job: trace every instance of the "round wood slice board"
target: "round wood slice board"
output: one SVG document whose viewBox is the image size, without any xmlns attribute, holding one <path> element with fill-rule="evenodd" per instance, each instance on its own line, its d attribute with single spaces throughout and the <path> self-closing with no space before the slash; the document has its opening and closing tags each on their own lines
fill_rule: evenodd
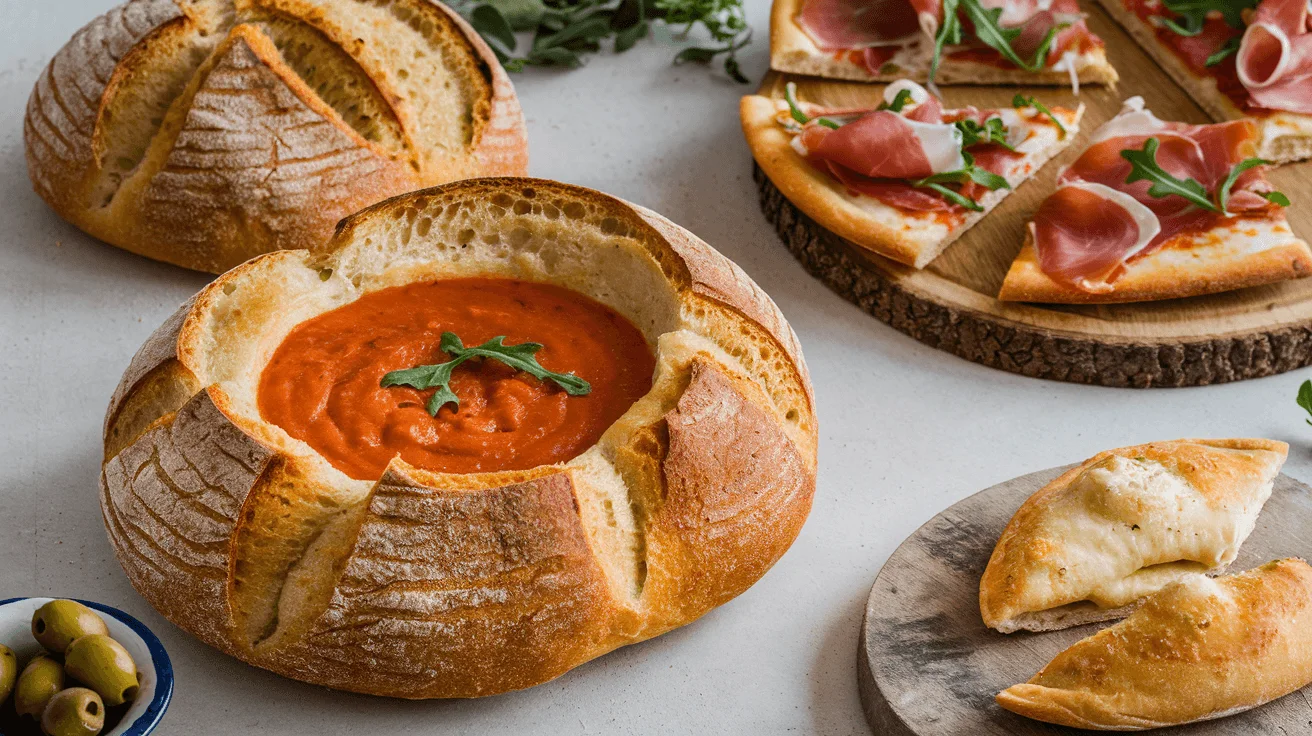
<svg viewBox="0 0 1312 736">
<path fill-rule="evenodd" d="M 1056 174 L 1086 148 L 1092 131 L 1116 114 L 1125 98 L 1139 94 L 1161 119 L 1205 123 L 1211 119 L 1093 0 L 1082 1 L 1091 29 L 1106 41 L 1108 57 L 1122 76 L 1117 89 L 1085 85 L 1077 98 L 1067 87 L 942 87 L 947 106 L 1005 107 L 1019 90 L 1052 105 L 1087 106 L 1080 133 L 1070 147 L 1019 188 L 922 271 L 882 258 L 823 229 L 782 196 L 759 168 L 754 169 L 762 207 L 787 247 L 811 273 L 850 302 L 920 341 L 976 362 L 1029 376 L 1111 386 L 1196 386 L 1269 375 L 1312 364 L 1312 278 L 1203 297 L 1137 304 L 1081 306 L 1004 303 L 994 298 L 1023 241 L 1026 221 L 1054 186 Z M 781 99 L 787 81 L 798 83 L 798 98 L 832 107 L 873 107 L 881 101 L 883 86 L 770 73 L 759 93 Z M 1293 231 L 1312 239 L 1312 162 L 1280 167 L 1268 176 L 1294 203 L 1287 213 Z"/>
<path fill-rule="evenodd" d="M 1093 624 L 1057 632 L 1001 634 L 984 627 L 978 609 L 978 584 L 999 535 L 1018 507 L 1032 494 L 1069 467 L 1031 473 L 988 489 L 957 503 L 925 524 L 898 547 L 879 573 L 867 603 L 858 652 L 858 680 L 866 718 L 878 736 L 1042 736 L 1086 734 L 1090 731 L 1054 726 L 1012 714 L 995 704 L 994 694 L 1012 685 L 1026 681 L 1064 648 L 1110 624 Z M 1281 474 L 1255 528 L 1230 570 L 1243 571 L 1280 557 L 1312 557 L 1312 488 Z M 1308 688 L 1242 714 L 1218 720 L 1154 731 L 1165 736 L 1289 736 L 1312 733 L 1312 688 Z"/>
</svg>

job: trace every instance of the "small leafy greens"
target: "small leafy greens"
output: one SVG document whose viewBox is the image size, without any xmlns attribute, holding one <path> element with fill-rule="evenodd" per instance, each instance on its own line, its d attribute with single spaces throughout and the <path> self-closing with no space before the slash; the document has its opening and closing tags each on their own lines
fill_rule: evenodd
<svg viewBox="0 0 1312 736">
<path fill-rule="evenodd" d="M 1044 68 L 1053 43 L 1057 36 L 1069 24 L 1058 24 L 1049 30 L 1036 48 L 1032 59 L 1027 60 L 1021 57 L 1011 45 L 1021 33 L 1021 27 L 1004 28 L 999 21 L 1003 8 L 985 8 L 979 0 L 943 0 L 943 22 L 935 36 L 935 44 L 927 78 L 932 82 L 935 78 L 942 59 L 943 50 L 946 46 L 960 44 L 963 38 L 963 27 L 958 11 L 964 13 L 971 22 L 976 40 L 996 50 L 1003 58 L 1022 69 L 1035 73 Z"/>
<path fill-rule="evenodd" d="M 1218 11 L 1225 22 L 1233 28 L 1244 29 L 1243 11 L 1257 6 L 1259 0 L 1164 0 L 1163 4 L 1166 9 L 1180 17 L 1176 19 L 1160 17 L 1160 24 L 1178 35 L 1193 37 L 1202 32 L 1208 14 L 1213 11 Z"/>
<path fill-rule="evenodd" d="M 1013 107 L 1032 107 L 1052 120 L 1058 129 L 1060 134 L 1060 138 L 1064 139 L 1067 134 L 1067 130 L 1059 119 L 1052 111 L 1052 110 L 1032 96 L 1026 96 L 1018 94 L 1013 97 L 1012 104 Z"/>
<path fill-rule="evenodd" d="M 1007 141 L 1009 131 L 1004 122 L 999 118 L 988 118 L 983 125 L 971 119 L 965 119 L 955 122 L 954 126 L 962 133 L 963 139 L 962 148 L 968 148 L 975 145 L 986 144 L 998 145 L 1009 150 L 1016 150 Z"/>
<path fill-rule="evenodd" d="M 542 344 L 529 342 L 515 345 L 504 345 L 504 336 L 495 337 L 480 345 L 466 348 L 456 334 L 448 331 L 443 333 L 440 340 L 440 349 L 452 359 L 444 363 L 424 365 L 402 370 L 392 371 L 383 376 L 380 385 L 384 387 L 404 385 L 422 390 L 437 387 L 436 391 L 427 403 L 426 410 L 435 417 L 442 407 L 451 402 L 459 409 L 459 399 L 449 386 L 454 368 L 470 359 L 477 357 L 494 359 L 543 380 L 552 380 L 571 396 L 586 395 L 592 390 L 588 382 L 572 373 L 566 374 L 552 372 L 541 366 L 534 355 L 543 348 Z"/>
<path fill-rule="evenodd" d="M 931 190 L 939 194 L 949 201 L 972 211 L 983 212 L 983 206 L 973 199 L 943 185 L 950 183 L 964 184 L 970 182 L 983 186 L 991 191 L 999 189 L 1011 189 L 1005 178 L 975 165 L 973 157 L 969 153 L 962 151 L 966 164 L 964 168 L 954 171 L 940 173 L 912 182 L 912 186 Z"/>
<path fill-rule="evenodd" d="M 785 87 L 785 99 L 789 107 L 792 119 L 798 123 L 804 125 L 812 120 L 812 119 L 801 110 L 796 98 L 796 85 L 792 82 L 788 82 Z M 819 117 L 814 119 L 819 124 L 832 129 L 837 129 L 841 127 L 840 123 L 825 117 Z"/>
<path fill-rule="evenodd" d="M 1270 161 L 1257 158 L 1246 159 L 1236 164 L 1218 189 L 1215 202 L 1201 183 L 1191 178 L 1179 179 L 1163 169 L 1155 158 L 1161 142 L 1156 138 L 1148 138 L 1141 150 L 1123 150 L 1120 155 L 1131 163 L 1132 169 L 1125 182 L 1147 181 L 1151 183 L 1148 194 L 1154 197 L 1180 196 L 1199 207 L 1226 216 L 1228 201 L 1234 184 L 1243 172 L 1260 165 L 1270 165 Z M 1280 206 L 1289 206 L 1289 199 L 1281 192 L 1267 192 L 1259 195 Z"/>
<path fill-rule="evenodd" d="M 912 92 L 908 89 L 901 89 L 896 94 L 892 102 L 882 102 L 877 109 L 882 110 L 886 110 L 895 113 L 901 113 L 905 106 L 912 101 Z"/>
<path fill-rule="evenodd" d="M 1301 385 L 1298 391 L 1296 401 L 1298 405 L 1312 415 L 1312 380 L 1305 380 Z M 1307 423 L 1312 426 L 1312 419 L 1307 419 Z"/>
<path fill-rule="evenodd" d="M 456 0 L 452 6 L 468 20 L 489 45 L 509 72 L 520 71 L 527 66 L 553 66 L 576 67 L 582 64 L 583 56 L 600 50 L 602 41 L 610 39 L 615 53 L 624 52 L 649 35 L 653 22 L 662 22 L 671 26 L 681 26 L 679 33 L 685 37 L 696 25 L 703 27 L 715 45 L 682 49 L 673 59 L 676 64 L 691 62 L 707 64 L 724 54 L 724 72 L 740 84 L 749 81 L 742 73 L 735 53 L 751 41 L 751 30 L 747 25 L 741 0 Z M 527 51 L 521 54 L 515 32 L 532 32 L 532 40 Z"/>
</svg>

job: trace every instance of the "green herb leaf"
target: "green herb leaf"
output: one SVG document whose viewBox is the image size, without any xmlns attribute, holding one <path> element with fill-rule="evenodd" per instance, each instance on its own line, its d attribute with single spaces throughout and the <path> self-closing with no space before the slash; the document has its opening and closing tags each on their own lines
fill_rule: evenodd
<svg viewBox="0 0 1312 736">
<path fill-rule="evenodd" d="M 1291 206 L 1291 202 L 1286 195 L 1278 191 L 1270 191 L 1272 192 L 1259 193 L 1259 195 L 1271 202 L 1280 206 L 1285 207 Z"/>
<path fill-rule="evenodd" d="M 616 52 L 622 52 L 626 51 L 634 46 L 638 40 L 647 36 L 649 32 L 649 23 L 644 20 L 619 32 L 616 36 L 614 44 L 614 48 Z"/>
<path fill-rule="evenodd" d="M 1018 67 L 1031 72 L 1037 72 L 1045 66 L 1049 50 L 1058 33 L 1067 26 L 1059 24 L 1050 29 L 1036 50 L 1033 60 L 1027 61 L 1022 59 L 1010 45 L 1021 32 L 1021 28 L 1003 28 L 997 20 L 1003 12 L 1002 8 L 984 8 L 978 0 L 959 0 L 961 7 L 974 26 L 975 37 L 984 44 L 996 50 L 1006 59 Z"/>
<path fill-rule="evenodd" d="M 1222 211 L 1226 213 L 1228 201 L 1232 187 L 1242 173 L 1257 166 L 1270 165 L 1270 161 L 1258 158 L 1247 158 L 1234 166 L 1218 190 L 1217 195 L 1217 204 Z"/>
<path fill-rule="evenodd" d="M 929 189 L 938 193 L 946 199 L 969 210 L 978 212 L 983 211 L 983 206 L 974 200 L 967 197 L 954 190 L 948 188 L 940 184 L 931 182 L 922 185 L 917 183 L 918 187 Z"/>
<path fill-rule="evenodd" d="M 472 10 L 469 20 L 472 26 L 483 36 L 495 41 L 507 51 L 512 52 L 516 48 L 517 42 L 511 25 L 498 8 L 491 4 L 484 3 L 477 6 Z"/>
<path fill-rule="evenodd" d="M 945 46 L 959 44 L 962 40 L 962 28 L 958 14 L 959 0 L 943 0 L 943 23 L 935 36 L 935 44 L 927 78 L 930 83 L 934 82 L 942 57 L 942 53 Z"/>
<path fill-rule="evenodd" d="M 1305 380 L 1301 385 L 1298 391 L 1296 401 L 1298 405 L 1304 409 L 1310 414 L 1312 414 L 1312 380 Z M 1312 419 L 1306 420 L 1309 425 L 1312 425 Z"/>
<path fill-rule="evenodd" d="M 790 109 L 790 116 L 797 122 L 804 125 L 810 121 L 810 117 L 801 111 L 800 107 L 796 99 L 796 84 L 792 82 L 788 82 L 785 86 L 785 99 Z"/>
<path fill-rule="evenodd" d="M 1154 137 L 1146 140 L 1141 150 L 1123 150 L 1120 155 L 1132 164 L 1132 170 L 1124 182 L 1149 181 L 1151 185 L 1148 191 L 1149 195 L 1158 198 L 1170 196 L 1179 196 L 1200 207 L 1218 213 L 1224 213 L 1223 209 L 1209 199 L 1206 189 L 1195 179 L 1178 179 L 1161 168 L 1155 158 L 1160 145 L 1159 140 Z"/>
<path fill-rule="evenodd" d="M 531 31 L 539 24 L 548 10 L 545 4 L 540 0 L 484 0 L 484 4 L 496 9 L 514 31 Z"/>
<path fill-rule="evenodd" d="M 966 148 L 980 144 L 993 144 L 1001 146 L 1009 150 L 1016 150 L 1007 142 L 1008 130 L 1004 122 L 999 118 L 988 118 L 983 125 L 969 119 L 964 119 L 953 123 L 961 132 L 963 139 L 962 147 Z"/>
<path fill-rule="evenodd" d="M 1218 65 L 1227 58 L 1237 53 L 1241 44 L 1241 37 L 1234 37 L 1228 41 L 1219 49 L 1208 56 L 1205 62 L 1205 66 L 1210 67 Z"/>
<path fill-rule="evenodd" d="M 1164 18 L 1160 21 L 1163 26 L 1182 36 L 1195 36 L 1202 32 L 1208 14 L 1213 11 L 1219 12 L 1225 22 L 1233 28 L 1242 29 L 1246 26 L 1243 17 L 1243 10 L 1255 8 L 1260 0 L 1164 0 L 1163 5 L 1169 11 L 1179 16 L 1179 20 Z"/>
<path fill-rule="evenodd" d="M 880 110 L 886 110 L 899 114 L 912 99 L 912 92 L 906 88 L 898 91 L 891 103 L 887 102 L 881 103 L 877 109 Z"/>
<path fill-rule="evenodd" d="M 573 396 L 590 394 L 591 386 L 587 381 L 572 373 L 565 374 L 549 371 L 539 364 L 534 355 L 544 346 L 532 342 L 510 345 L 504 345 L 504 336 L 495 337 L 480 345 L 466 348 L 456 334 L 448 331 L 441 335 L 440 347 L 451 359 L 444 363 L 419 366 L 387 373 L 379 383 L 383 387 L 406 385 L 421 390 L 437 387 L 437 391 L 427 404 L 427 411 L 434 416 L 449 402 L 459 407 L 459 400 L 449 386 L 454 368 L 473 357 L 493 359 L 534 376 L 539 379 L 552 381 Z"/>
<path fill-rule="evenodd" d="M 1067 136 L 1068 132 L 1060 120 L 1052 111 L 1052 110 L 1032 96 L 1026 96 L 1018 94 L 1013 97 L 1012 104 L 1013 107 L 1032 107 L 1042 114 L 1046 115 L 1054 123 L 1058 129 L 1060 134 L 1060 138 L 1063 139 Z"/>
<path fill-rule="evenodd" d="M 718 52 L 714 49 L 698 47 L 690 47 L 682 50 L 675 56 L 674 63 L 679 64 L 690 62 L 703 63 L 708 63 L 714 59 Z"/>
</svg>

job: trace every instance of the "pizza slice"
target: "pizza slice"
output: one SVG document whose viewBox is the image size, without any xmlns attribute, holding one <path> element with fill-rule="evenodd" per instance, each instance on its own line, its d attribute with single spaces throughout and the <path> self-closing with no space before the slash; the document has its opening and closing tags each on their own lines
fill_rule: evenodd
<svg viewBox="0 0 1312 736">
<path fill-rule="evenodd" d="M 1119 77 L 1107 60 L 1104 42 L 1089 30 L 1077 0 L 774 0 L 771 21 L 771 67 L 779 71 L 858 81 L 891 81 L 902 78 L 946 84 L 1070 84 L 1077 90 L 1080 83 L 1114 84 Z"/>
<path fill-rule="evenodd" d="M 1253 119 L 1261 133 L 1259 156 L 1279 163 L 1312 158 L 1312 21 L 1307 0 L 1249 0 L 1102 0 L 1108 11 L 1209 114 L 1216 120 Z"/>
<path fill-rule="evenodd" d="M 1200 126 L 1162 121 L 1144 108 L 1142 98 L 1133 97 L 1119 115 L 1093 133 L 1091 146 L 1058 178 L 1058 189 L 1041 204 L 1028 226 L 1026 241 L 1004 280 L 1000 300 L 1057 303 L 1108 303 L 1145 301 L 1201 295 L 1307 276 L 1312 270 L 1312 251 L 1289 228 L 1284 210 L 1290 202 L 1265 179 L 1266 161 L 1256 157 L 1259 127 L 1248 119 Z"/>
<path fill-rule="evenodd" d="M 783 194 L 822 227 L 878 254 L 917 268 L 924 267 L 1019 184 L 1074 140 L 1083 110 L 1050 109 L 1036 101 L 1016 96 L 1014 108 L 944 110 L 939 101 L 918 84 L 904 80 L 887 86 L 882 104 L 872 109 L 828 109 L 796 99 L 793 84 L 788 84 L 784 100 L 755 94 L 743 98 L 740 109 L 744 133 L 758 164 Z"/>
</svg>

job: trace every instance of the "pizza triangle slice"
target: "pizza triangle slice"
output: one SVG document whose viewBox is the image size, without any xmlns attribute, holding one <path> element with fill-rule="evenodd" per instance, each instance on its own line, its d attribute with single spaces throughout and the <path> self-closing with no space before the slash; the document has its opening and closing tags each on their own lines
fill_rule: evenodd
<svg viewBox="0 0 1312 736">
<path fill-rule="evenodd" d="M 947 110 L 919 84 L 903 80 L 886 87 L 882 105 L 867 109 L 829 109 L 796 99 L 791 83 L 783 100 L 757 94 L 743 98 L 740 109 L 745 136 L 759 166 L 784 196 L 822 227 L 877 254 L 916 268 L 922 268 L 1074 139 L 1083 110 L 1050 109 L 1033 99 L 1016 97 L 1014 107 L 984 110 L 973 108 Z"/>
<path fill-rule="evenodd" d="M 1260 131 L 1259 156 L 1280 163 L 1312 158 L 1312 17 L 1307 0 L 1248 0 L 1202 3 L 1179 0 L 1100 0 L 1111 16 L 1216 120 L 1252 119 Z"/>
<path fill-rule="evenodd" d="M 1202 126 L 1158 120 L 1137 97 L 1128 99 L 1122 112 L 1094 133 L 1090 147 L 1058 178 L 1058 188 L 1041 204 L 1028 226 L 1025 243 L 1005 278 L 999 300 L 1053 303 L 1119 303 L 1197 296 L 1307 276 L 1312 270 L 1312 250 L 1291 230 L 1284 212 L 1290 201 L 1265 179 L 1266 162 L 1256 157 L 1260 135 L 1257 125 L 1248 119 Z"/>
<path fill-rule="evenodd" d="M 1108 61 L 1104 42 L 1089 30 L 1077 0 L 774 0 L 771 18 L 771 68 L 779 71 L 857 81 L 892 81 L 902 78 L 945 84 L 1008 84 L 1045 85 L 1114 84 L 1119 77 Z"/>
</svg>

